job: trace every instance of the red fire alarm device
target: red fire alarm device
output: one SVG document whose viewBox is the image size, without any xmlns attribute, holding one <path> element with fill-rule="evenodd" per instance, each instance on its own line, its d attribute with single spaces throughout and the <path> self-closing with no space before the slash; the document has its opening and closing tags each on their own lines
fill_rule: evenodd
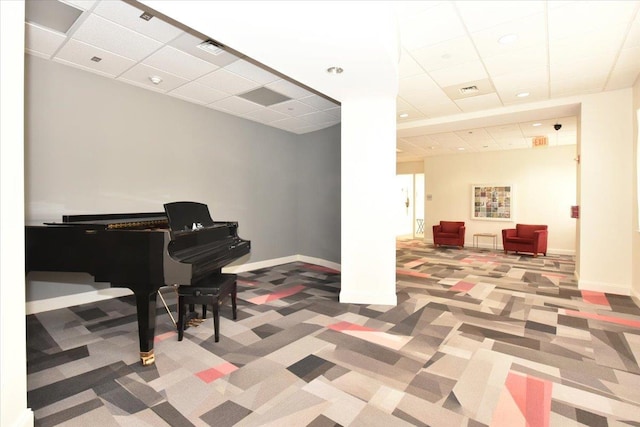
<svg viewBox="0 0 640 427">
<path fill-rule="evenodd" d="M 579 206 L 571 206 L 571 218 L 579 218 Z"/>
</svg>

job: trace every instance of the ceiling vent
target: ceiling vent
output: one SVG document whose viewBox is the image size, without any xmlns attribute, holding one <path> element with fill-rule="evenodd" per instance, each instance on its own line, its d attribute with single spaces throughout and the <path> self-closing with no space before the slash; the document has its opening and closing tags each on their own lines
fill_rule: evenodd
<svg viewBox="0 0 640 427">
<path fill-rule="evenodd" d="M 291 100 L 291 98 L 276 92 L 264 87 L 256 89 L 237 96 L 245 99 L 263 106 L 269 106 L 280 103 L 286 101 Z"/>
<path fill-rule="evenodd" d="M 479 92 L 479 90 L 477 86 L 475 85 L 471 85 L 473 86 L 469 86 L 461 88 L 459 90 L 461 94 L 466 95 L 473 94 Z"/>
<path fill-rule="evenodd" d="M 212 40 L 206 40 L 198 45 L 197 47 L 208 53 L 212 54 L 217 56 L 223 52 L 224 52 L 224 46 L 221 44 Z"/>
</svg>

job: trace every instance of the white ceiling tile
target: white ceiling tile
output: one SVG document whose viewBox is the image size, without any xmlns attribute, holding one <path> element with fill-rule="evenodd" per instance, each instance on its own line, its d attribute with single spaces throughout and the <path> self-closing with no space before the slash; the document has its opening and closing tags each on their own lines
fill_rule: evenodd
<svg viewBox="0 0 640 427">
<path fill-rule="evenodd" d="M 83 10 L 87 10 L 91 9 L 96 2 L 96 0 L 58 0 L 64 3 L 66 3 L 70 5 L 74 6 Z"/>
<path fill-rule="evenodd" d="M 426 74 L 422 74 L 398 80 L 399 82 L 399 96 L 407 102 L 415 106 L 418 103 L 427 101 L 430 103 L 443 103 L 449 100 L 449 99 L 442 90 L 430 76 Z"/>
<path fill-rule="evenodd" d="M 233 96 L 215 102 L 207 105 L 207 107 L 227 112 L 238 115 L 243 115 L 252 111 L 262 108 L 262 106 L 238 97 Z"/>
<path fill-rule="evenodd" d="M 224 50 L 218 54 L 213 54 L 197 47 L 203 42 L 208 39 L 197 37 L 189 33 L 185 32 L 178 37 L 170 42 L 169 45 L 184 52 L 220 67 L 224 67 L 241 58 L 227 50 Z"/>
<path fill-rule="evenodd" d="M 341 119 L 341 107 L 337 107 L 325 110 L 324 111 L 324 112 L 331 115 L 335 118 L 339 120 Z"/>
<path fill-rule="evenodd" d="M 426 118 L 426 115 L 410 104 L 405 101 L 400 97 L 396 97 L 396 119 L 398 123 L 402 123 L 419 119 Z M 402 114 L 408 114 L 408 117 L 401 117 Z"/>
<path fill-rule="evenodd" d="M 293 117 L 288 117 L 288 118 L 271 122 L 270 121 L 270 125 L 282 129 L 286 130 L 295 131 L 294 132 L 300 129 L 305 128 L 309 126 L 309 124 L 303 120 L 299 118 Z"/>
<path fill-rule="evenodd" d="M 503 54 L 516 50 L 531 46 L 546 44 L 546 16 L 542 13 L 518 19 L 496 26 L 472 33 L 471 37 L 480 55 L 486 57 Z M 517 35 L 517 40 L 512 43 L 503 44 L 498 41 L 501 37 L 509 34 L 513 34 Z"/>
<path fill-rule="evenodd" d="M 283 102 L 270 106 L 272 110 L 280 112 L 289 116 L 300 116 L 311 113 L 318 110 L 308 105 L 295 100 Z"/>
<path fill-rule="evenodd" d="M 71 39 L 63 46 L 53 59 L 73 63 L 86 69 L 112 77 L 116 77 L 135 65 L 135 61 L 112 53 L 73 39 Z M 101 58 L 100 62 L 92 61 L 93 57 Z"/>
<path fill-rule="evenodd" d="M 36 52 L 45 57 L 49 57 L 66 41 L 66 36 L 60 33 L 47 29 L 45 29 L 34 24 L 26 23 L 25 28 L 25 46 L 28 51 Z"/>
<path fill-rule="evenodd" d="M 640 13 L 638 13 L 635 18 L 629 31 L 627 37 L 623 46 L 624 49 L 636 47 L 640 47 Z"/>
<path fill-rule="evenodd" d="M 145 59 L 142 63 L 178 76 L 188 80 L 192 80 L 202 76 L 219 68 L 219 67 L 211 63 L 207 62 L 188 54 L 169 46 L 165 46 L 160 49 Z"/>
<path fill-rule="evenodd" d="M 441 87 L 446 87 L 464 83 L 469 81 L 482 80 L 488 77 L 486 70 L 480 60 L 476 60 L 450 67 L 433 71 L 430 74 L 434 81 Z"/>
<path fill-rule="evenodd" d="M 128 29 L 96 15 L 91 14 L 73 34 L 73 38 L 111 52 L 137 61 L 141 60 L 163 45 L 155 40 Z"/>
<path fill-rule="evenodd" d="M 473 32 L 503 24 L 516 19 L 543 13 L 545 9 L 545 1 L 526 1 L 455 1 L 456 7 L 462 17 L 469 32 Z"/>
<path fill-rule="evenodd" d="M 161 92 L 168 92 L 188 82 L 187 80 L 143 64 L 137 64 L 119 77 L 117 79 L 141 86 L 153 90 Z M 150 76 L 158 76 L 162 78 L 162 82 L 156 85 L 150 81 Z"/>
<path fill-rule="evenodd" d="M 448 99 L 446 102 L 436 103 L 428 103 L 421 105 L 416 106 L 417 109 L 428 117 L 430 118 L 435 117 L 440 117 L 446 115 L 453 114 L 457 114 L 463 111 L 452 101 Z"/>
<path fill-rule="evenodd" d="M 405 49 L 401 49 L 400 55 L 399 70 L 399 78 L 405 78 L 424 73 L 424 69 L 419 65 L 409 52 Z"/>
<path fill-rule="evenodd" d="M 612 34 L 613 33 L 604 34 L 595 32 L 586 34 L 574 35 L 550 43 L 549 48 L 549 59 L 552 64 L 565 63 L 572 63 L 585 57 L 608 56 L 616 55 L 619 50 L 610 48 L 613 46 L 621 46 L 624 39 L 624 32 Z"/>
<path fill-rule="evenodd" d="M 272 122 L 276 120 L 281 120 L 289 117 L 289 116 L 265 107 L 263 107 L 245 114 L 242 116 L 249 119 L 263 123 L 268 123 Z"/>
<path fill-rule="evenodd" d="M 460 108 L 464 112 L 477 111 L 485 109 L 489 109 L 501 107 L 502 105 L 501 101 L 495 93 L 491 93 L 483 95 L 456 100 L 455 102 Z"/>
<path fill-rule="evenodd" d="M 584 80 L 600 80 L 608 75 L 615 61 L 615 54 L 611 53 L 609 56 L 587 57 L 577 60 L 570 64 L 566 63 L 551 63 L 550 68 L 550 80 L 552 84 L 558 80 L 562 80 L 574 78 Z M 576 73 L 576 70 L 589 70 L 589 73 Z M 604 81 L 601 81 L 602 85 L 604 85 Z"/>
<path fill-rule="evenodd" d="M 189 82 L 167 93 L 176 97 L 200 104 L 208 104 L 225 98 L 229 96 L 229 94 L 213 89 L 195 82 Z"/>
<path fill-rule="evenodd" d="M 550 7 L 548 12 L 549 30 L 549 40 L 551 41 L 577 34 L 589 33 L 600 30 L 605 23 L 609 31 L 623 30 L 627 28 L 634 16 L 637 5 L 637 1 L 566 1 L 559 7 Z"/>
<path fill-rule="evenodd" d="M 550 86 L 551 96 L 554 97 L 561 97 L 581 94 L 595 93 L 603 90 L 607 78 L 607 74 L 596 75 L 588 74 L 578 75 L 580 74 L 576 74 L 572 77 L 560 79 L 552 78 Z"/>
<path fill-rule="evenodd" d="M 329 100 L 318 95 L 311 95 L 311 96 L 298 99 L 299 101 L 311 106 L 319 110 L 323 110 L 337 107 L 337 104 Z"/>
<path fill-rule="evenodd" d="M 411 53 L 416 62 L 427 72 L 439 69 L 450 67 L 479 59 L 474 46 L 470 39 L 466 36 L 452 39 L 433 45 L 414 50 Z"/>
<path fill-rule="evenodd" d="M 412 11 L 408 14 L 400 16 L 400 32 L 401 42 L 404 47 L 411 51 L 426 46 L 434 44 L 450 39 L 460 37 L 466 35 L 465 30 L 456 13 L 451 2 L 441 2 L 424 10 L 417 12 Z"/>
<path fill-rule="evenodd" d="M 336 119 L 332 116 L 322 111 L 317 111 L 311 113 L 300 116 L 297 116 L 311 124 L 336 123 Z"/>
<path fill-rule="evenodd" d="M 531 46 L 504 54 L 487 57 L 483 60 L 487 70 L 492 76 L 498 76 L 504 74 L 523 72 L 532 69 L 537 69 L 548 66 L 548 54 L 545 45 Z"/>
<path fill-rule="evenodd" d="M 240 59 L 226 66 L 225 69 L 248 79 L 264 85 L 281 79 L 271 72 L 261 68 L 243 59 Z"/>
<path fill-rule="evenodd" d="M 281 79 L 265 85 L 265 87 L 281 94 L 289 97 L 293 99 L 297 99 L 307 97 L 313 95 L 313 93 L 284 79 Z"/>
<path fill-rule="evenodd" d="M 260 86 L 258 83 L 244 78 L 234 73 L 229 72 L 224 69 L 219 69 L 197 79 L 198 82 L 204 85 L 220 91 L 234 95 L 244 93 Z"/>
<path fill-rule="evenodd" d="M 166 22 L 155 16 L 148 21 L 141 18 L 140 17 L 145 11 L 123 1 L 100 1 L 92 12 L 100 16 L 153 39 L 161 42 L 166 43 L 175 38 L 184 31 Z"/>
</svg>

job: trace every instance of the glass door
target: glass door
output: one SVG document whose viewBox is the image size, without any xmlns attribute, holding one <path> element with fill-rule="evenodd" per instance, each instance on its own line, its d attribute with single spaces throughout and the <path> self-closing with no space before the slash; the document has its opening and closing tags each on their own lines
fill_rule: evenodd
<svg viewBox="0 0 640 427">
<path fill-rule="evenodd" d="M 396 208 L 396 236 L 403 238 L 420 238 L 424 236 L 424 174 L 404 174 L 402 175 L 396 175 L 397 187 L 397 195 L 394 201 Z"/>
</svg>

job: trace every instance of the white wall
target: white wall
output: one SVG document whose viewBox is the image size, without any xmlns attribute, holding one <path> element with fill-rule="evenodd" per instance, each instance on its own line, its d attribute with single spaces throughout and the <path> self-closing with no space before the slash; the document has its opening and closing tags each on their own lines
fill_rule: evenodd
<svg viewBox="0 0 640 427">
<path fill-rule="evenodd" d="M 580 203 L 581 207 L 580 230 L 580 263 L 577 273 L 580 288 L 630 295 L 633 264 L 632 252 L 633 206 L 633 119 L 633 109 L 632 88 L 584 96 L 581 105 L 580 167 Z"/>
<path fill-rule="evenodd" d="M 548 252 L 560 254 L 573 254 L 575 247 L 575 220 L 570 217 L 570 207 L 576 203 L 576 145 L 566 146 L 457 154 L 443 156 L 427 157 L 424 162 L 425 180 L 425 193 L 432 196 L 432 200 L 425 201 L 425 240 L 432 242 L 432 226 L 441 220 L 466 221 L 466 246 L 472 246 L 474 233 L 497 233 L 498 247 L 502 248 L 501 229 L 514 227 L 516 223 L 545 224 L 549 226 Z M 471 188 L 472 184 L 509 184 L 514 186 L 514 222 L 471 219 Z M 479 246 L 489 247 L 493 244 L 485 238 L 479 240 Z"/>
<path fill-rule="evenodd" d="M 33 425 L 33 413 L 27 408 L 25 307 L 23 303 L 25 298 L 24 259 L 23 152 L 23 108 L 24 68 L 22 60 L 24 53 L 24 1 L 0 1 L 0 123 L 0 221 L 1 236 L 0 245 L 0 400 L 0 425 L 8 427 L 24 427 Z"/>
<path fill-rule="evenodd" d="M 634 178 L 632 184 L 633 224 L 631 232 L 632 240 L 632 295 L 640 300 L 640 199 L 639 195 L 640 189 L 640 97 L 640 80 L 639 78 L 633 88 L 633 167 L 632 171 Z"/>
</svg>

